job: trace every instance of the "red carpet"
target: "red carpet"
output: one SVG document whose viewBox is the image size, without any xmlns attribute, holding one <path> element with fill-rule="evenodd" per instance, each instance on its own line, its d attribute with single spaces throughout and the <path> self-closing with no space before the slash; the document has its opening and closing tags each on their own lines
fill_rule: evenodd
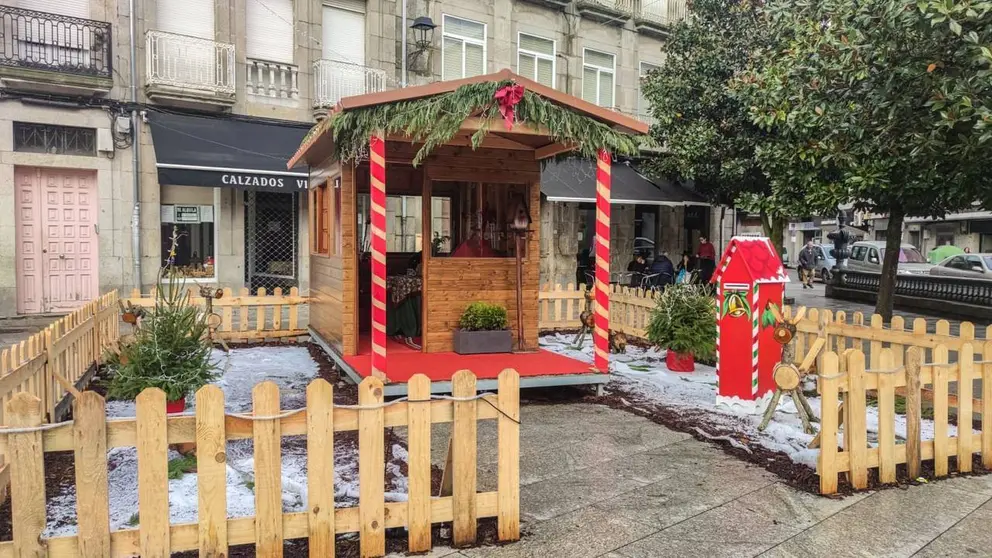
<svg viewBox="0 0 992 558">
<path fill-rule="evenodd" d="M 452 352 L 444 353 L 422 353 L 390 338 L 387 343 L 387 376 L 393 382 L 405 383 L 416 373 L 426 374 L 433 381 L 447 381 L 458 371 L 467 369 L 473 372 L 479 380 L 496 378 L 501 371 L 507 368 L 513 368 L 522 376 L 535 376 L 591 373 L 591 364 L 545 350 L 524 354 L 498 354 L 460 355 Z M 362 336 L 359 345 L 359 355 L 343 358 L 362 378 L 371 375 L 371 343 L 369 338 Z"/>
</svg>

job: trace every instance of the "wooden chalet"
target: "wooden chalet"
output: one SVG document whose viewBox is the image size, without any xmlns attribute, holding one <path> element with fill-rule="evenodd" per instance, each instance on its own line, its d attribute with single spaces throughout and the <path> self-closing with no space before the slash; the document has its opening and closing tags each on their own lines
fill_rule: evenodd
<svg viewBox="0 0 992 558">
<path fill-rule="evenodd" d="M 440 391 L 457 370 L 470 369 L 478 376 L 481 390 L 492 387 L 500 370 L 514 367 L 520 374 L 522 387 L 534 386 L 606 383 L 608 368 L 609 209 L 610 153 L 598 146 L 597 186 L 598 195 L 597 256 L 595 359 L 593 364 L 538 349 L 539 223 L 541 164 L 546 159 L 578 149 L 579 139 L 568 141 L 542 126 L 483 116 L 482 109 L 465 118 L 455 136 L 432 149 L 416 167 L 412 162 L 424 145 L 401 133 L 371 135 L 367 155 L 348 162 L 337 160 L 332 119 L 356 111 L 443 95 L 470 84 L 509 83 L 624 137 L 647 134 L 646 124 L 504 70 L 495 74 L 344 98 L 324 122 L 316 126 L 287 166 L 309 165 L 311 246 L 310 265 L 310 328 L 314 337 L 355 381 L 372 374 L 385 378 L 387 395 L 405 393 L 405 382 L 415 373 L 426 373 Z M 453 352 L 453 333 L 466 306 L 479 300 L 507 307 L 516 348 L 518 341 L 517 246 L 522 246 L 521 273 L 523 350 L 505 354 L 459 355 Z M 412 295 L 419 295 L 418 334 L 404 341 L 387 334 L 387 313 Z M 523 209 L 530 217 L 526 234 L 513 231 L 508 223 Z M 418 231 L 407 227 L 412 205 L 420 215 Z M 486 132 L 480 144 L 473 148 L 473 136 L 482 128 Z"/>
</svg>

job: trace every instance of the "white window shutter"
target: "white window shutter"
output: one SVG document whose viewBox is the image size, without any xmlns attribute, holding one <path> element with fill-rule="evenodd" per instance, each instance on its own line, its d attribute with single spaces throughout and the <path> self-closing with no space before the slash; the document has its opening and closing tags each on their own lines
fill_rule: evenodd
<svg viewBox="0 0 992 558">
<path fill-rule="evenodd" d="M 215 40 L 214 12 L 215 8 L 213 0 L 157 0 L 156 5 L 156 30 L 172 33 L 187 35 L 209 40 Z"/>
<path fill-rule="evenodd" d="M 589 102 L 598 104 L 599 100 L 597 95 L 598 87 L 597 78 L 598 78 L 596 70 L 588 67 L 583 69 L 582 92 L 582 98 Z"/>
<path fill-rule="evenodd" d="M 536 58 L 532 55 L 520 52 L 522 53 L 518 53 L 518 73 L 525 77 L 536 80 L 537 73 L 536 62 Z"/>
<path fill-rule="evenodd" d="M 537 60 L 537 74 L 535 80 L 540 83 L 549 87 L 554 87 L 554 64 L 550 60 L 542 59 Z"/>
<path fill-rule="evenodd" d="M 614 82 L 612 72 L 599 71 L 599 105 L 605 107 L 612 108 L 614 104 Z"/>
<path fill-rule="evenodd" d="M 464 77 L 462 65 L 463 53 L 463 45 L 462 41 L 445 37 L 443 43 L 442 49 L 443 63 L 443 71 L 442 80 L 458 79 Z"/>
<path fill-rule="evenodd" d="M 481 75 L 485 73 L 485 64 L 484 49 L 482 45 L 467 43 L 464 45 L 465 51 L 465 73 L 464 77 L 471 77 Z"/>
<path fill-rule="evenodd" d="M 336 6 L 324 5 L 323 10 L 322 35 L 322 58 L 330 60 L 334 60 L 364 66 L 366 62 L 365 51 L 365 12 L 352 9 L 346 9 Z M 337 0 L 334 4 L 342 4 L 341 0 Z M 364 1 L 360 4 L 364 9 Z"/>
<path fill-rule="evenodd" d="M 294 61 L 294 34 L 295 23 L 293 11 L 293 0 L 247 0 L 246 19 L 246 54 L 248 58 L 290 64 Z"/>
<path fill-rule="evenodd" d="M 25 9 L 73 17 L 88 19 L 90 18 L 89 5 L 89 0 L 15 0 L 12 5 Z"/>
</svg>

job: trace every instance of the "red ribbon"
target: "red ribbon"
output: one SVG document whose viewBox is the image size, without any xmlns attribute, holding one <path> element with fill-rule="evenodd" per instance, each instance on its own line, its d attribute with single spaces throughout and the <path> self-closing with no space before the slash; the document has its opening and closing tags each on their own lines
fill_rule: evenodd
<svg viewBox="0 0 992 558">
<path fill-rule="evenodd" d="M 500 112 L 503 117 L 507 130 L 512 130 L 515 115 L 515 111 L 514 107 L 521 101 L 524 95 L 524 86 L 517 84 L 512 84 L 499 89 L 495 94 L 495 98 L 498 104 Z"/>
</svg>

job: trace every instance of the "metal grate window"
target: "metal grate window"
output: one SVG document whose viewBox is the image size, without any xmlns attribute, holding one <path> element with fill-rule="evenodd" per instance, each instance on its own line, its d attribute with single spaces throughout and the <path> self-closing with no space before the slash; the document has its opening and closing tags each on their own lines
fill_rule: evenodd
<svg viewBox="0 0 992 558">
<path fill-rule="evenodd" d="M 96 156 L 96 130 L 92 128 L 87 128 L 19 122 L 13 122 L 14 151 L 71 155 Z"/>
<path fill-rule="evenodd" d="M 290 288 L 298 285 L 298 201 L 296 193 L 291 193 L 256 191 L 246 191 L 245 196 L 245 231 L 246 255 L 245 276 L 246 284 L 254 293 L 260 286 L 270 290 L 280 286 L 287 293 Z"/>
</svg>

